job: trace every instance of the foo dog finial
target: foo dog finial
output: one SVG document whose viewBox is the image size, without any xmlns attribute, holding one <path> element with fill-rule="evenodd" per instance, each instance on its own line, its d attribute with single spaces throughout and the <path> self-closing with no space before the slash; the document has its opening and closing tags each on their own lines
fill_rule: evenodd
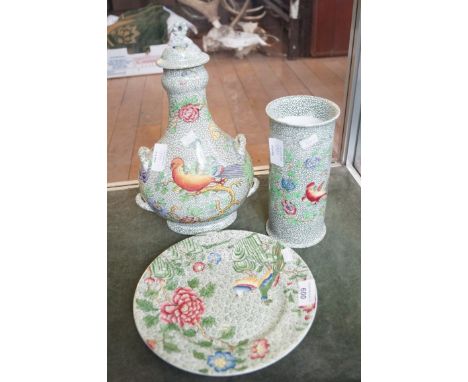
<svg viewBox="0 0 468 382">
<path fill-rule="evenodd" d="M 202 65 L 209 61 L 209 56 L 205 53 L 201 52 L 200 48 L 189 38 L 187 36 L 188 26 L 186 22 L 180 21 L 175 22 L 171 30 L 168 46 L 163 52 L 160 59 L 157 61 L 158 65 L 165 69 L 185 69 Z"/>
<path fill-rule="evenodd" d="M 175 23 L 171 31 L 171 37 L 170 35 L 169 45 L 170 45 L 175 48 L 187 48 L 193 42 L 186 36 L 188 29 L 188 25 L 184 22 L 180 21 Z"/>
</svg>

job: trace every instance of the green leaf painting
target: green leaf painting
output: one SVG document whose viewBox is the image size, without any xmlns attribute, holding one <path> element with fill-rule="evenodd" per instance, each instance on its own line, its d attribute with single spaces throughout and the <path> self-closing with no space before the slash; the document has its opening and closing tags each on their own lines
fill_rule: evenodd
<svg viewBox="0 0 468 382">
<path fill-rule="evenodd" d="M 156 309 L 150 301 L 142 299 L 136 299 L 136 303 L 139 309 L 146 312 L 156 311 Z"/>
<path fill-rule="evenodd" d="M 215 289 L 215 284 L 211 282 L 210 281 L 207 285 L 200 290 L 200 295 L 207 298 L 213 296 Z"/>
<path fill-rule="evenodd" d="M 163 342 L 163 348 L 165 351 L 172 352 L 180 352 L 180 350 L 176 344 L 170 342 L 164 341 Z"/>
<path fill-rule="evenodd" d="M 194 350 L 193 353 L 193 354 L 195 358 L 204 360 L 206 359 L 206 355 L 204 353 L 200 352 L 198 352 Z"/>
<path fill-rule="evenodd" d="M 193 329 L 183 330 L 183 335 L 189 337 L 194 337 L 196 335 L 196 331 Z"/>
<path fill-rule="evenodd" d="M 144 297 L 149 298 L 153 298 L 158 295 L 158 292 L 154 290 L 150 289 L 148 289 L 148 290 L 144 292 Z"/>
<path fill-rule="evenodd" d="M 144 317 L 143 320 L 148 328 L 153 326 L 159 321 L 159 317 L 157 316 L 148 315 Z"/>
<path fill-rule="evenodd" d="M 197 288 L 199 285 L 199 280 L 198 278 L 194 278 L 188 281 L 188 286 L 193 289 Z"/>
<path fill-rule="evenodd" d="M 202 318 L 201 325 L 206 328 L 211 327 L 215 325 L 215 318 L 211 316 L 207 316 L 207 317 Z"/>
<path fill-rule="evenodd" d="M 202 347 L 211 347 L 213 343 L 212 341 L 205 341 L 204 340 L 196 342 L 196 344 Z"/>
<path fill-rule="evenodd" d="M 170 291 L 175 290 L 177 286 L 177 281 L 176 283 L 173 279 L 172 281 L 169 281 L 166 285 L 166 289 Z"/>
<path fill-rule="evenodd" d="M 229 339 L 233 337 L 235 333 L 235 327 L 231 326 L 230 328 L 222 332 L 221 337 L 221 339 Z"/>
<path fill-rule="evenodd" d="M 179 331 L 179 327 L 175 324 L 174 323 L 170 323 L 166 325 L 164 329 L 166 331 Z"/>
</svg>

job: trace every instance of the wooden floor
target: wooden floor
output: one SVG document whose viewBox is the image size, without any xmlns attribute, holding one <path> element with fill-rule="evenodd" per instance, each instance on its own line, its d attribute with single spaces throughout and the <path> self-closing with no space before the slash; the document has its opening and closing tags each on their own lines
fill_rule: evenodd
<svg viewBox="0 0 468 382">
<path fill-rule="evenodd" d="M 248 144 L 247 148 L 252 158 L 254 166 L 269 164 L 268 141 L 268 119 L 265 113 L 266 104 L 276 98 L 288 95 L 309 94 L 329 98 L 340 106 L 342 113 L 337 123 L 333 153 L 334 159 L 338 158 L 342 140 L 345 97 L 345 80 L 347 64 L 347 57 L 319 58 L 308 58 L 291 61 L 278 57 L 269 57 L 258 54 L 254 54 L 241 61 L 227 53 L 211 54 L 211 59 L 206 65 L 209 76 L 207 96 L 210 111 L 217 125 L 232 136 L 241 133 L 245 134 Z M 108 182 L 131 180 L 137 179 L 139 166 L 137 151 L 140 146 L 152 147 L 164 132 L 168 122 L 168 101 L 167 96 L 161 84 L 161 74 L 108 80 Z"/>
</svg>

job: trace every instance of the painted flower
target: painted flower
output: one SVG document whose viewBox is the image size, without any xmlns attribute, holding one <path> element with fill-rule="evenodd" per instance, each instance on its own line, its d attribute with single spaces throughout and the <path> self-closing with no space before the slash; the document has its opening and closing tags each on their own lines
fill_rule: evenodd
<svg viewBox="0 0 468 382">
<path fill-rule="evenodd" d="M 149 177 L 149 171 L 143 170 L 145 169 L 140 169 L 139 176 L 139 180 L 143 181 L 144 184 L 148 179 Z"/>
<path fill-rule="evenodd" d="M 199 111 L 200 109 L 198 105 L 194 105 L 190 103 L 184 106 L 180 109 L 179 110 L 178 115 L 184 122 L 189 123 L 196 121 L 199 117 Z"/>
<path fill-rule="evenodd" d="M 264 358 L 267 353 L 269 352 L 269 348 L 270 346 L 267 340 L 268 339 L 259 339 L 254 341 L 251 348 L 250 357 L 252 359 Z"/>
<path fill-rule="evenodd" d="M 283 177 L 281 180 L 281 184 L 282 188 L 286 190 L 287 191 L 291 191 L 295 189 L 296 185 L 291 179 L 288 179 Z"/>
<path fill-rule="evenodd" d="M 192 289 L 187 287 L 180 287 L 175 290 L 172 298 L 172 302 L 165 302 L 160 305 L 161 319 L 162 320 L 167 323 L 174 323 L 183 328 L 185 324 L 193 325 L 197 324 L 200 320 L 205 311 L 205 307 L 204 303 Z"/>
<path fill-rule="evenodd" d="M 304 167 L 308 169 L 313 170 L 317 165 L 320 161 L 320 158 L 318 157 L 311 157 L 313 158 L 308 158 L 304 163 Z"/>
<path fill-rule="evenodd" d="M 157 344 L 155 340 L 146 340 L 146 343 L 149 348 L 153 350 L 155 349 L 156 345 Z"/>
<path fill-rule="evenodd" d="M 304 306 L 301 307 L 302 310 L 307 313 L 311 313 L 315 308 L 316 306 L 315 301 L 312 305 Z"/>
<path fill-rule="evenodd" d="M 296 207 L 295 206 L 292 202 L 285 200 L 284 199 L 281 203 L 286 214 L 291 215 L 295 215 L 297 211 Z"/>
<path fill-rule="evenodd" d="M 222 372 L 235 367 L 236 365 L 236 358 L 229 352 L 225 352 L 217 351 L 212 355 L 208 356 L 207 361 L 208 365 L 218 372 Z"/>
<path fill-rule="evenodd" d="M 311 313 L 316 307 L 316 302 L 313 303 L 313 304 L 305 306 L 300 307 L 306 314 L 304 318 L 305 320 L 309 320 L 312 316 L 311 317 Z"/>
<path fill-rule="evenodd" d="M 150 276 L 150 277 L 145 278 L 144 282 L 147 284 L 152 284 L 156 282 L 156 279 Z"/>
<path fill-rule="evenodd" d="M 200 272 L 204 270 L 205 266 L 206 265 L 202 262 L 197 262 L 193 264 L 193 268 L 192 266 L 194 272 Z"/>
<path fill-rule="evenodd" d="M 208 255 L 208 261 L 211 263 L 216 265 L 220 263 L 221 261 L 221 254 L 216 252 L 213 252 Z"/>
</svg>

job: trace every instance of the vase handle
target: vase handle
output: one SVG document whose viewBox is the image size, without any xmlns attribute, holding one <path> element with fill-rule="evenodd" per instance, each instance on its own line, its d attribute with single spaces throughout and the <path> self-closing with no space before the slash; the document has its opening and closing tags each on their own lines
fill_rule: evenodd
<svg viewBox="0 0 468 382">
<path fill-rule="evenodd" d="M 245 138 L 244 134 L 238 134 L 235 138 L 234 140 L 236 145 L 236 151 L 239 152 L 237 153 L 243 157 L 245 156 L 246 150 L 246 138 Z"/>
<path fill-rule="evenodd" d="M 148 171 L 150 163 L 150 157 L 151 159 L 150 151 L 151 150 L 146 147 L 140 147 L 138 151 L 138 155 L 143 168 L 146 171 Z"/>
<path fill-rule="evenodd" d="M 253 184 L 250 189 L 247 195 L 247 197 L 249 197 L 256 192 L 259 186 L 259 182 L 258 178 L 254 177 L 253 180 Z"/>
</svg>

